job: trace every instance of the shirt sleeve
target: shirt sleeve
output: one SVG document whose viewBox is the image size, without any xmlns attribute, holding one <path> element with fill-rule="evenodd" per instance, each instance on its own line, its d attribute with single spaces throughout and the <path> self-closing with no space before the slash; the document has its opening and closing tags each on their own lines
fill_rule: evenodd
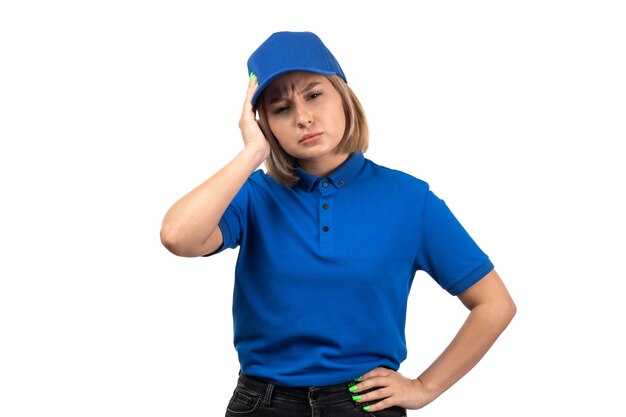
<svg viewBox="0 0 626 417">
<path fill-rule="evenodd" d="M 223 237 L 223 243 L 217 250 L 204 256 L 211 256 L 221 252 L 227 248 L 235 248 L 240 244 L 243 232 L 245 229 L 247 221 L 247 214 L 250 190 L 250 179 L 248 179 L 239 191 L 226 209 L 218 224 Z"/>
<path fill-rule="evenodd" d="M 444 201 L 436 196 L 429 188 L 426 193 L 422 217 L 422 228 L 420 245 L 416 259 L 418 267 L 430 275 L 440 286 L 453 295 L 457 295 L 469 288 L 494 268 L 493 264 L 468 233 L 453 214 Z"/>
</svg>

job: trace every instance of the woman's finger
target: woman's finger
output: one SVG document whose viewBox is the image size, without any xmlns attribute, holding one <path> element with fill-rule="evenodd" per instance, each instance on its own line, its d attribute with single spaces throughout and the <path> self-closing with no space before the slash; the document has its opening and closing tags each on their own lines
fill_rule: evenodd
<svg viewBox="0 0 626 417">
<path fill-rule="evenodd" d="M 374 388 L 378 388 L 387 386 L 389 382 L 387 378 L 383 376 L 371 376 L 366 379 L 364 378 L 354 386 L 357 388 L 351 388 L 353 393 L 357 394 Z"/>
<path fill-rule="evenodd" d="M 258 87 L 258 81 L 257 76 L 253 73 L 250 74 L 249 82 L 246 94 L 246 99 L 244 103 L 244 107 L 248 106 L 252 107 L 251 101 L 254 94 L 254 93 Z"/>
<path fill-rule="evenodd" d="M 379 367 L 368 372 L 361 377 L 361 380 L 364 381 L 372 378 L 379 377 L 386 377 L 390 375 L 393 371 L 387 368 Z"/>
<path fill-rule="evenodd" d="M 388 388 L 380 388 L 363 394 L 357 393 L 355 396 L 354 394 L 352 399 L 358 403 L 366 402 L 370 402 L 383 399 L 391 396 L 392 394 Z"/>
<path fill-rule="evenodd" d="M 244 101 L 242 114 L 240 120 L 240 127 L 247 123 L 256 118 L 256 116 L 253 111 L 253 107 L 251 101 L 254 93 L 258 87 L 257 78 L 255 74 L 251 73 L 249 78 L 249 82 L 246 93 L 246 97 Z M 250 115 L 252 115 L 252 119 L 250 119 Z"/>
</svg>

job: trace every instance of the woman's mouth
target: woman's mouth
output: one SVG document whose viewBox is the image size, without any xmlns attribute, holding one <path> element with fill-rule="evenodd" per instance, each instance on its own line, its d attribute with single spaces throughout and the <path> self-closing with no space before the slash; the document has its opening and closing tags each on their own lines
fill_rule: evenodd
<svg viewBox="0 0 626 417">
<path fill-rule="evenodd" d="M 299 142 L 299 143 L 304 144 L 312 142 L 318 139 L 322 134 L 322 132 L 316 132 L 312 133 L 308 133 L 302 136 Z"/>
</svg>

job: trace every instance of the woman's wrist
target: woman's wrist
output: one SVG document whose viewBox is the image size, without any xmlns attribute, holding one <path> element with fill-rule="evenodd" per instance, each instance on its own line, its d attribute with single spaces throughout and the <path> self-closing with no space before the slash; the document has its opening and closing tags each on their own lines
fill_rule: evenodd
<svg viewBox="0 0 626 417">
<path fill-rule="evenodd" d="M 412 380 L 413 385 L 419 393 L 419 397 L 425 402 L 420 406 L 420 408 L 432 402 L 442 393 L 434 384 L 430 384 L 421 377 L 419 377 Z"/>
<path fill-rule="evenodd" d="M 251 162 L 252 165 L 254 165 L 254 169 L 258 168 L 265 160 L 268 156 L 268 151 L 258 146 L 254 145 L 247 145 L 239 154 L 240 157 L 242 157 Z"/>
</svg>

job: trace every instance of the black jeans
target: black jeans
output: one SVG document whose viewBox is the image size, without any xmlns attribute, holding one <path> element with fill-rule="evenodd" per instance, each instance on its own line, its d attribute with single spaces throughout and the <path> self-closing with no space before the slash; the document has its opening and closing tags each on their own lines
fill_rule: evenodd
<svg viewBox="0 0 626 417">
<path fill-rule="evenodd" d="M 311 387 L 286 387 L 276 386 L 263 380 L 240 373 L 237 385 L 227 407 L 226 417 L 241 417 L 245 416 L 268 417 L 406 417 L 406 410 L 399 407 L 393 407 L 372 413 L 362 410 L 368 403 L 356 403 L 352 398 L 349 388 L 353 383 L 349 382 L 331 386 Z"/>
</svg>

